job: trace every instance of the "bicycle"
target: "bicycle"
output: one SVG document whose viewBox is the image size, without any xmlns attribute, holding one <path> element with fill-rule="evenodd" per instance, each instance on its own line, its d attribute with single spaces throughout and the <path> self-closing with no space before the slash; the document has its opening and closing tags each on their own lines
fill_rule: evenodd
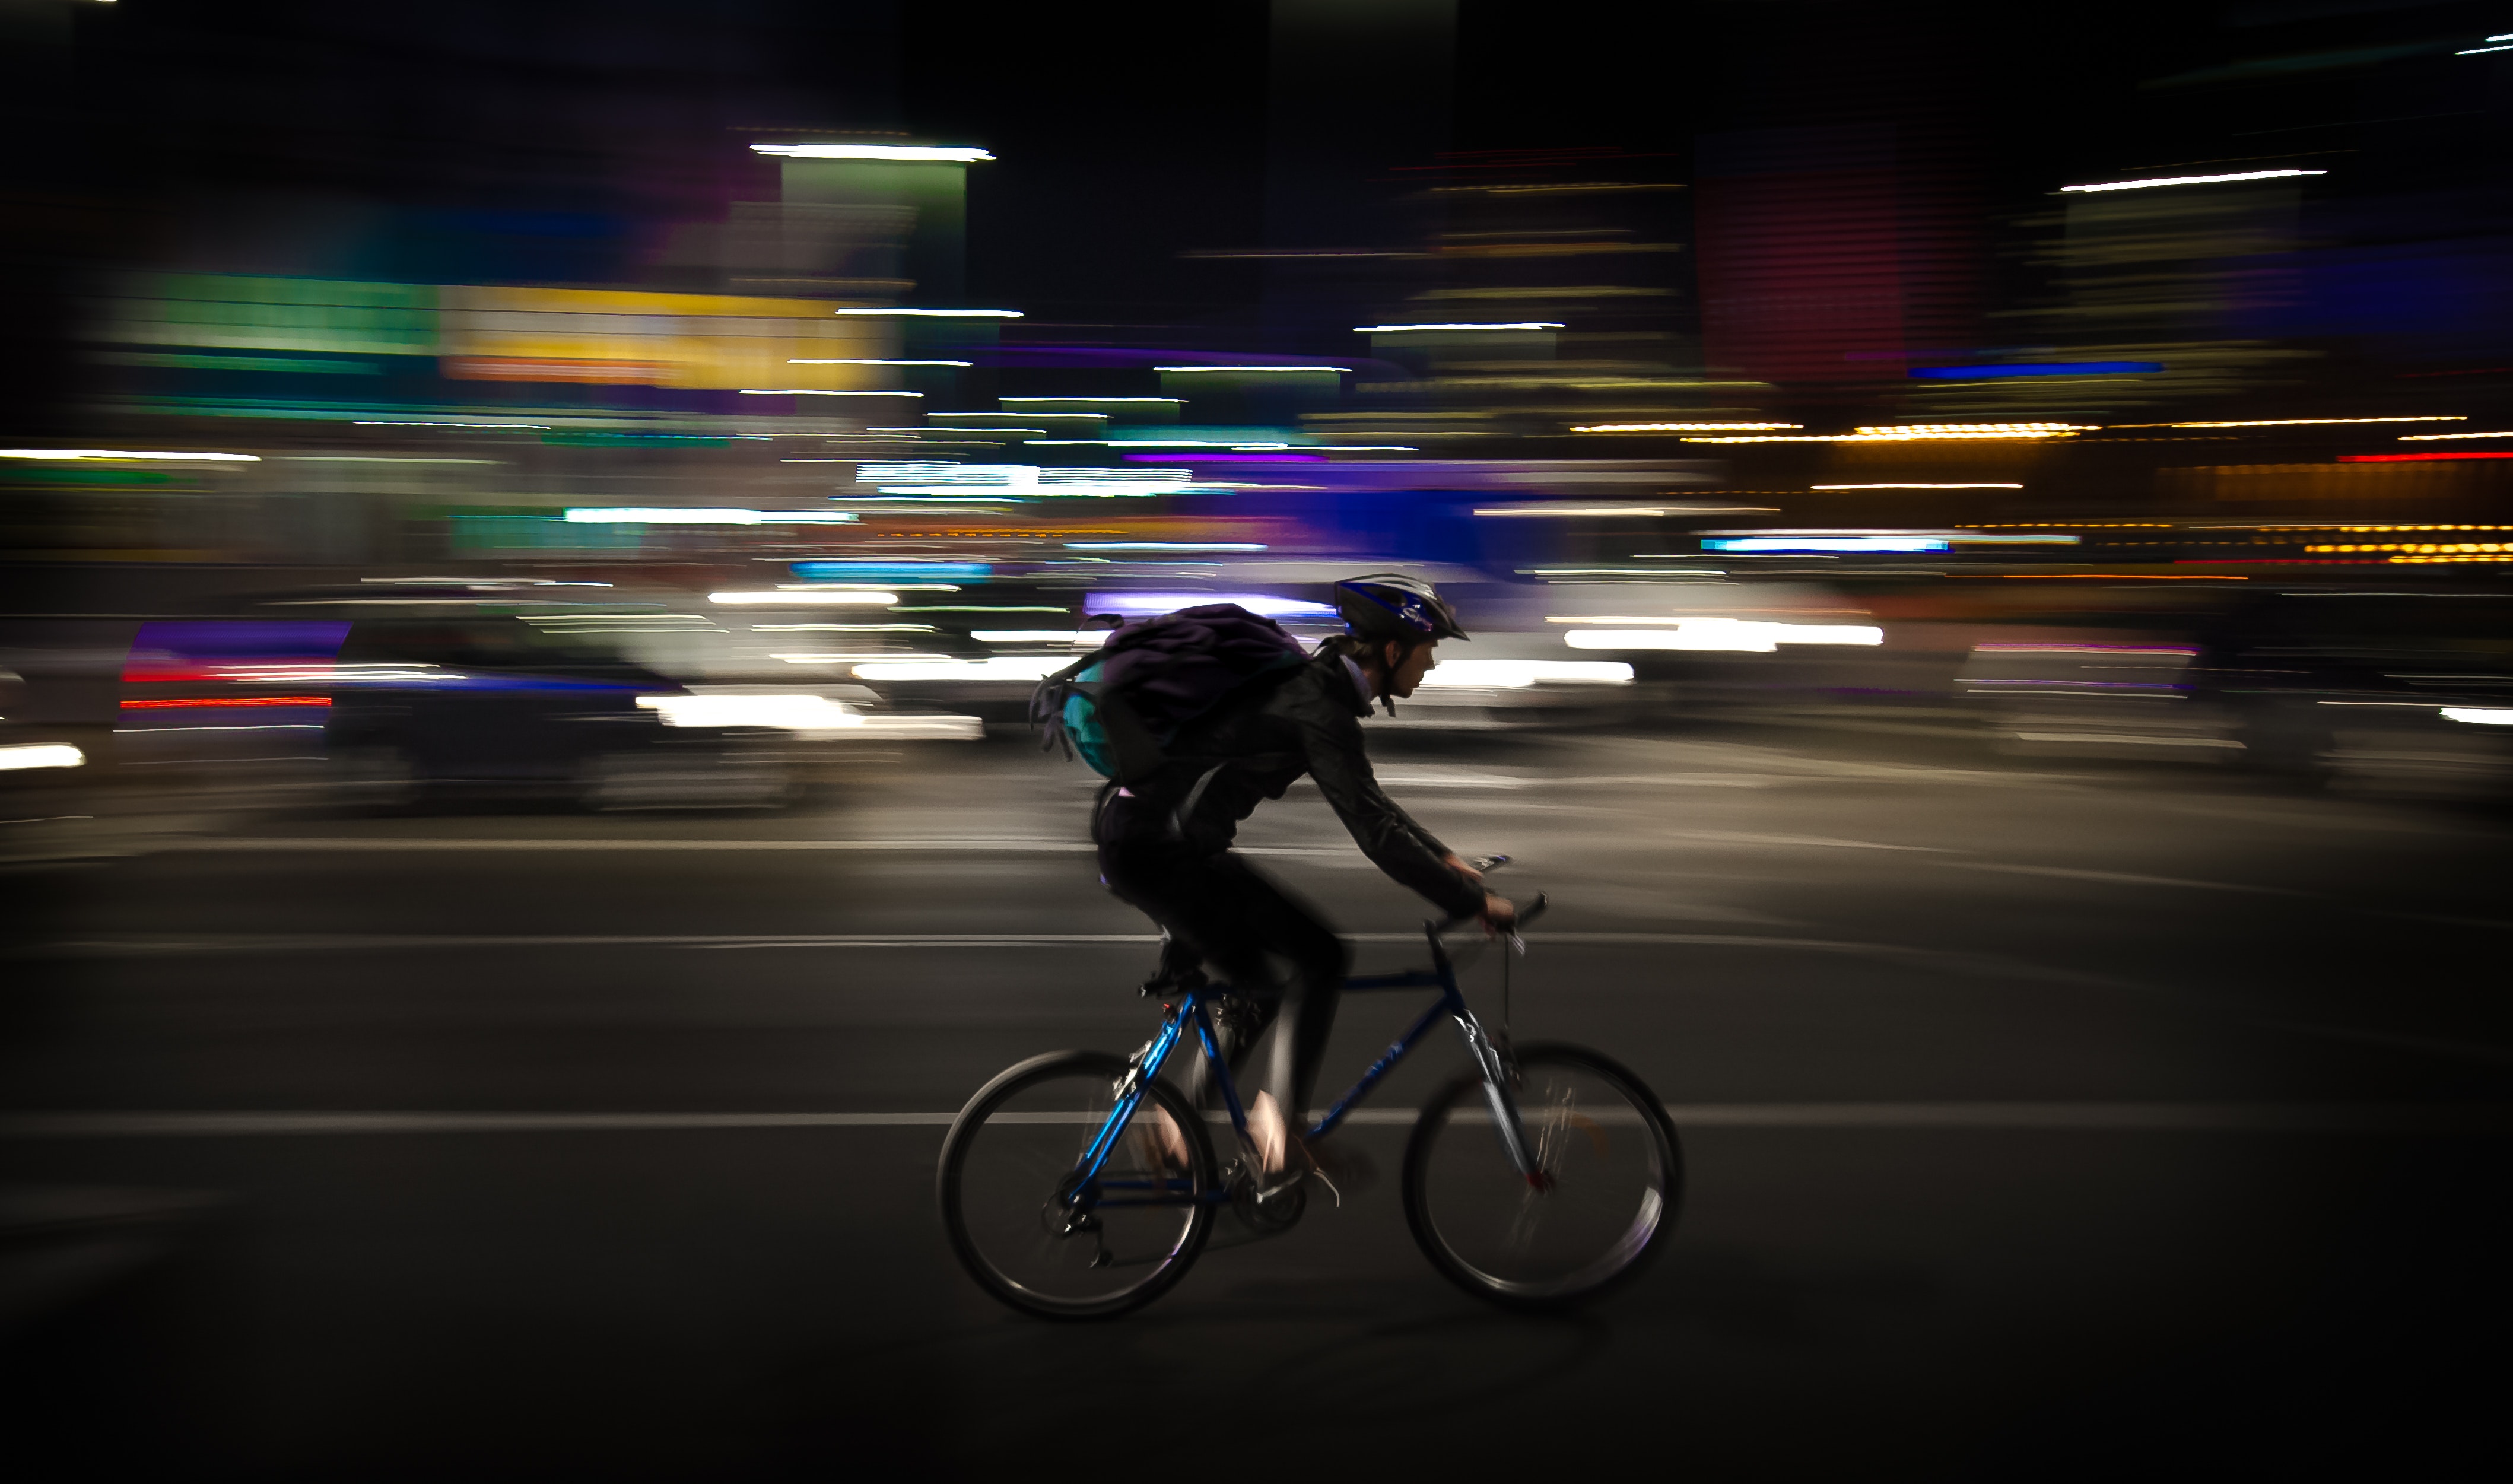
<svg viewBox="0 0 2513 1484">
<path fill-rule="evenodd" d="M 1143 986 L 1168 995 L 1159 1031 L 1130 1058 L 1085 1051 L 1053 1052 L 1013 1065 L 978 1090 L 951 1124 L 937 1172 L 940 1212 L 956 1258 L 981 1287 L 1013 1308 L 1057 1320 L 1114 1316 L 1151 1303 L 1177 1283 L 1205 1249 L 1218 1208 L 1227 1205 L 1256 1237 L 1288 1231 L 1305 1207 L 1307 1182 L 1267 1189 L 1213 1012 L 1217 1008 L 1245 1051 L 1248 1000 L 1193 971 Z M 1466 1006 L 1443 935 L 1472 918 L 1424 925 L 1432 968 L 1346 980 L 1346 992 L 1436 987 L 1441 995 L 1304 1135 L 1311 1145 L 1331 1135 L 1444 1015 L 1454 1021 L 1475 1066 L 1428 1098 L 1407 1140 L 1401 1190 L 1410 1231 L 1435 1268 L 1466 1292 L 1509 1308 L 1541 1309 L 1574 1304 L 1633 1277 L 1661 1247 L 1679 1213 L 1683 1173 L 1678 1136 L 1660 1102 L 1633 1073 L 1596 1052 L 1549 1042 L 1512 1049 L 1506 1030 L 1496 1039 Z M 1219 1169 L 1206 1121 L 1159 1072 L 1188 1032 L 1209 1062 L 1240 1156 Z M 1140 1112 L 1146 1102 L 1183 1136 L 1185 1161 Z M 1532 922 L 1546 906 L 1540 895 L 1519 922 Z"/>
</svg>

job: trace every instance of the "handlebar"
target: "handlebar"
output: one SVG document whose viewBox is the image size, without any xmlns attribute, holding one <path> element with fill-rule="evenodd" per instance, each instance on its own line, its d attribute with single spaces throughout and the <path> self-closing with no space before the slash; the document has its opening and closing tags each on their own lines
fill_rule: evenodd
<svg viewBox="0 0 2513 1484">
<path fill-rule="evenodd" d="M 1513 948 L 1524 954 L 1525 944 L 1519 931 L 1546 911 L 1549 902 L 1547 895 L 1539 893 L 1533 902 L 1518 911 L 1511 927 L 1503 933 Z M 1477 914 L 1465 914 L 1426 925 L 1426 929 L 1435 940 L 1461 927 L 1481 920 Z"/>
</svg>

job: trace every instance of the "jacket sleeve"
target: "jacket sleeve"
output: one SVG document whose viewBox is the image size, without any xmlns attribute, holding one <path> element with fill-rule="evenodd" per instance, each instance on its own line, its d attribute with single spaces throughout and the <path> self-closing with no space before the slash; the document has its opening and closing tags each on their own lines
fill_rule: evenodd
<svg viewBox="0 0 2513 1484">
<path fill-rule="evenodd" d="M 1445 847 L 1391 800 L 1376 783 L 1357 719 L 1320 697 L 1311 696 L 1290 709 L 1299 731 L 1311 777 L 1366 856 L 1384 872 L 1454 916 L 1481 912 L 1485 893 L 1444 863 Z"/>
</svg>

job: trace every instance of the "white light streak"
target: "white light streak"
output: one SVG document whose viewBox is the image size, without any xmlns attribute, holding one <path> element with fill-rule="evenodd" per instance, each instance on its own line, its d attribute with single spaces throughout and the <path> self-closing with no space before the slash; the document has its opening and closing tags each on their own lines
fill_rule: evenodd
<svg viewBox="0 0 2513 1484">
<path fill-rule="evenodd" d="M 1006 309 L 901 307 L 849 307 L 835 310 L 840 316 L 1020 319 L 1024 317 L 1023 312 Z"/>
<path fill-rule="evenodd" d="M 984 643 L 1068 643 L 1082 645 L 1102 645 L 1116 630 L 1004 629 L 1000 630 L 972 630 L 972 638 Z"/>
<path fill-rule="evenodd" d="M 1883 629 L 1872 625 L 1839 624 L 1803 624 L 1708 617 L 1675 619 L 1671 627 L 1621 629 L 1579 628 L 1564 634 L 1568 648 L 1601 650 L 1634 649 L 1771 653 L 1780 644 L 1877 646 L 1883 643 Z"/>
<path fill-rule="evenodd" d="M 898 602 L 897 593 L 889 591 L 835 589 L 808 590 L 740 590 L 708 593 L 709 602 L 722 606 L 840 606 L 890 607 Z"/>
<path fill-rule="evenodd" d="M 1085 602 L 1085 614 L 1113 614 L 1125 616 L 1156 616 L 1190 607 L 1220 603 L 1233 604 L 1261 617 L 1333 620 L 1339 616 L 1332 605 L 1251 592 L 1103 592 L 1091 595 Z"/>
<path fill-rule="evenodd" d="M 754 143 L 750 148 L 763 155 L 811 159 L 847 159 L 906 162 L 973 163 L 997 159 L 982 147 L 829 143 L 804 143 L 782 144 Z"/>
<path fill-rule="evenodd" d="M 696 694 L 639 696 L 635 701 L 638 707 L 657 711 L 666 728 L 766 728 L 801 732 L 827 732 L 862 726 L 864 717 L 840 702 L 810 694 L 763 695 Z"/>
<path fill-rule="evenodd" d="M 0 458 L 47 461 L 164 461 L 240 462 L 261 461 L 259 456 L 213 452 L 178 452 L 49 449 L 0 449 Z"/>
<path fill-rule="evenodd" d="M 922 398 L 924 393 L 900 390 L 832 390 L 802 388 L 784 388 L 749 389 L 740 389 L 739 394 L 750 395 L 875 397 L 905 398 Z"/>
<path fill-rule="evenodd" d="M 1193 366 L 1157 366 L 1153 368 L 1156 372 L 1168 374 L 1243 373 L 1343 373 L 1353 369 L 1328 365 L 1197 365 Z"/>
<path fill-rule="evenodd" d="M 933 624 L 897 622 L 878 623 L 763 623 L 750 625 L 753 631 L 762 632 L 781 631 L 917 632 L 933 632 Z"/>
<path fill-rule="evenodd" d="M 942 367 L 971 368 L 975 363 L 958 360 L 921 359 L 833 358 L 789 358 L 786 364 L 809 365 L 858 365 L 903 367 Z"/>
<path fill-rule="evenodd" d="M 1912 439 L 2047 437 L 2099 429 L 2098 425 L 2077 424 L 2049 421 L 2028 421 L 2006 423 L 1859 425 L 1845 441 L 1863 439 Z"/>
<path fill-rule="evenodd" d="M 1598 517 L 1618 516 L 1661 516 L 1671 513 L 1704 513 L 1691 507 L 1678 511 L 1659 506 L 1626 505 L 1515 505 L 1511 506 L 1474 508 L 1473 514 L 1479 517 Z"/>
<path fill-rule="evenodd" d="M 2203 183 L 2219 183 L 2326 175 L 2328 171 L 2289 169 L 2200 176 L 2178 177 L 2060 186 L 2062 193 L 2103 192 Z"/>
<path fill-rule="evenodd" d="M 86 762 L 85 754 L 75 745 L 56 743 L 52 744 L 20 744 L 0 746 L 0 771 L 18 771 L 41 769 L 80 767 Z"/>
<path fill-rule="evenodd" d="M 2513 51 L 2513 46 L 2496 45 L 2456 51 L 2453 55 L 2460 56 L 2478 55 L 2509 51 Z M 2497 38 L 2488 38 L 2493 41 Z"/>
<path fill-rule="evenodd" d="M 2444 421 L 2468 421 L 2464 415 L 2419 415 L 2356 418 L 2320 418 L 2175 422 L 2168 425 L 2180 428 L 2253 427 L 2266 426 L 2365 424 L 2372 423 L 2425 422 Z"/>
<path fill-rule="evenodd" d="M 2430 441 L 2463 439 L 2513 437 L 2513 430 L 2474 431 L 2433 434 L 2398 435 L 2399 441 Z"/>
<path fill-rule="evenodd" d="M 845 524 L 858 521 L 854 513 L 835 510 L 760 510 L 739 508 L 654 507 L 569 507 L 564 513 L 567 523 L 608 524 L 750 525 L 773 524 Z"/>
<path fill-rule="evenodd" d="M 2513 707 L 2445 707 L 2440 710 L 2441 716 L 2452 721 L 2477 725 L 2513 726 Z"/>
<path fill-rule="evenodd" d="M 1536 331 L 1565 329 L 1566 325 L 1557 322 L 1451 322 L 1418 324 L 1386 324 L 1354 328 L 1357 333 L 1386 334 L 1391 333 L 1514 331 Z"/>
<path fill-rule="evenodd" d="M 1254 552 L 1269 549 L 1264 543 L 1235 542 L 1148 541 L 1085 541 L 1064 543 L 1066 549 L 1089 551 L 1210 551 Z"/>
<path fill-rule="evenodd" d="M 1538 684 L 1628 684 L 1634 676 L 1631 664 L 1617 662 L 1556 662 L 1500 660 L 1460 661 L 1438 662 L 1420 682 L 1425 689 L 1474 688 L 1483 689 L 1520 689 Z"/>
<path fill-rule="evenodd" d="M 1700 421 L 1696 422 L 1643 422 L 1575 425 L 1569 430 L 1575 433 L 1690 432 L 1695 431 L 1762 431 L 1798 429 L 1804 425 L 1791 422 L 1757 421 Z"/>
<path fill-rule="evenodd" d="M 911 681 L 996 681 L 1033 684 L 1072 662 L 1064 656 L 998 656 L 980 661 L 931 659 L 870 662 L 853 666 L 856 677 L 871 680 Z"/>
<path fill-rule="evenodd" d="M 1974 482 L 1971 483 L 1875 483 L 1812 485 L 1810 489 L 1816 492 L 1830 492 L 1871 490 L 1988 489 L 2003 489 L 2019 490 L 2025 487 L 2019 483 L 1992 482 Z"/>
</svg>

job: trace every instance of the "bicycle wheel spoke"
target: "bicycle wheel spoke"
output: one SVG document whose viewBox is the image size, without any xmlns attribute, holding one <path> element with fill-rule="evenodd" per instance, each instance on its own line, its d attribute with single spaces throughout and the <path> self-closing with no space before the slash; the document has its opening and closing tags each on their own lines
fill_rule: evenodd
<svg viewBox="0 0 2513 1484">
<path fill-rule="evenodd" d="M 1126 1307 L 1167 1285 L 1199 1249 L 1212 1216 L 1201 1196 L 1212 1184 L 1208 1153 L 1176 1124 L 1156 1094 L 1147 1094 L 1092 1181 L 1075 1191 L 1075 1177 L 1110 1114 L 1125 1066 L 1114 1059 L 1075 1053 L 1009 1072 L 963 1116 L 946 1142 L 943 1170 L 944 1215 L 965 1266 L 1007 1303 L 1044 1313 L 1075 1316 Z"/>
<path fill-rule="evenodd" d="M 1558 1302 L 1594 1291 L 1622 1275 L 1651 1251 L 1671 1220 L 1681 1179 L 1679 1154 L 1651 1095 L 1626 1073 L 1596 1057 L 1563 1048 L 1531 1048 L 1521 1059 L 1522 1083 L 1514 1092 L 1532 1174 L 1516 1169 L 1476 1080 L 1456 1082 L 1426 1110 L 1408 1154 L 1406 1198 L 1417 1238 L 1439 1267 L 1469 1290 L 1509 1303 Z"/>
</svg>

